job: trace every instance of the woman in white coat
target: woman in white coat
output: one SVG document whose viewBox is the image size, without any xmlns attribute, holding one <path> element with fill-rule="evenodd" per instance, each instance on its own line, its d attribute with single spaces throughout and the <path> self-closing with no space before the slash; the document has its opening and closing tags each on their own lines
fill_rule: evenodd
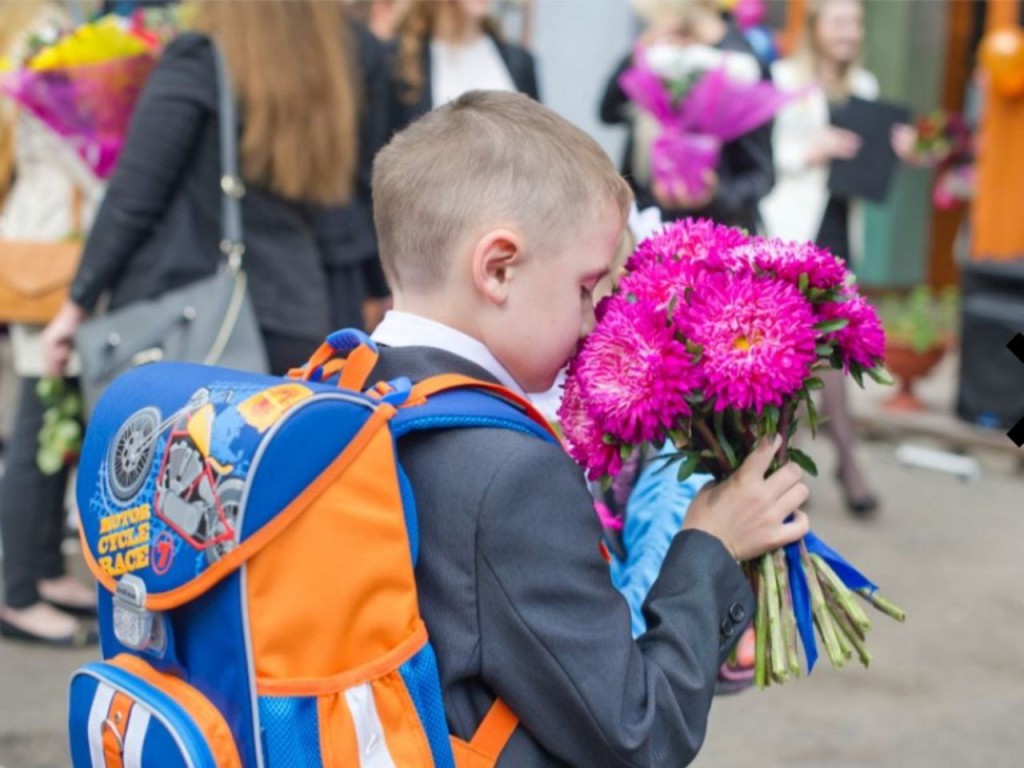
<svg viewBox="0 0 1024 768">
<path fill-rule="evenodd" d="M 3 542 L 3 598 L 0 602 L 0 636 L 61 646 L 78 646 L 91 641 L 92 632 L 73 613 L 89 614 L 95 610 L 94 590 L 66 573 L 61 548 L 65 516 L 64 502 L 68 471 L 49 476 L 41 474 L 35 460 L 44 409 L 35 392 L 43 366 L 39 326 L 14 325 L 10 327 L 15 370 L 20 380 L 19 402 L 5 456 L 5 473 L 0 486 L 0 536 Z M 87 227 L 102 189 L 100 183 L 56 135 L 23 110 L 15 110 L 11 101 L 0 99 L 0 136 L 12 154 L 13 178 L 0 211 L 0 239 L 58 241 L 68 236 L 76 226 Z M 0 0 L 0 54 L 19 62 L 28 51 L 30 39 L 67 27 L 71 21 L 61 4 L 44 0 Z"/>
<path fill-rule="evenodd" d="M 863 247 L 863 215 L 858 201 L 831 195 L 828 189 L 829 164 L 835 159 L 853 159 L 860 149 L 860 137 L 830 124 L 832 110 L 853 96 L 870 100 L 878 98 L 878 79 L 859 65 L 864 34 L 862 0 L 812 0 L 808 8 L 805 39 L 796 56 L 776 62 L 772 67 L 773 83 L 783 90 L 803 91 L 803 95 L 788 104 L 776 117 L 773 132 L 773 150 L 776 167 L 776 183 L 770 194 L 761 201 L 761 215 L 768 235 L 789 240 L 812 241 L 850 263 L 857 264 Z M 854 436 L 846 399 L 845 380 L 840 371 L 830 371 L 821 377 L 826 380 L 822 404 L 838 454 L 837 477 L 850 513 L 865 517 L 875 511 L 879 503 L 871 492 L 854 453 Z M 909 159 L 915 139 L 913 128 L 898 125 L 892 135 L 893 146 L 899 156 Z"/>
</svg>

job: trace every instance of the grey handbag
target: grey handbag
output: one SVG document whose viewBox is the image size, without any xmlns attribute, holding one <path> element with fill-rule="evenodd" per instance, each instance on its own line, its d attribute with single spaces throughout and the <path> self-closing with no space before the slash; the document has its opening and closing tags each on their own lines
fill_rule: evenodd
<svg viewBox="0 0 1024 768">
<path fill-rule="evenodd" d="M 230 78 L 222 53 L 213 45 L 218 77 L 222 203 L 222 240 L 219 247 L 226 259 L 215 274 L 150 300 L 139 301 L 83 323 L 74 340 L 83 364 L 80 380 L 87 413 L 114 378 L 133 367 L 159 360 L 202 363 L 258 372 L 267 372 L 269 368 L 266 352 L 246 286 L 247 276 L 241 265 L 245 249 L 242 234 L 240 200 L 244 193 L 244 186 L 239 176 L 236 140 L 238 124 Z"/>
</svg>

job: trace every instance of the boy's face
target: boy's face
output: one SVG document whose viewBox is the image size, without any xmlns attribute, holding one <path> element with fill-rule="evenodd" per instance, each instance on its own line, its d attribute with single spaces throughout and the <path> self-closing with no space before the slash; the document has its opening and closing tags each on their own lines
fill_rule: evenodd
<svg viewBox="0 0 1024 768">
<path fill-rule="evenodd" d="M 592 330 L 594 323 L 594 290 L 611 269 L 624 225 L 620 214 L 609 206 L 605 216 L 581 227 L 579 233 L 549 252 L 527 252 L 509 286 L 508 301 L 499 321 L 502 325 L 488 342 L 490 349 L 521 386 L 528 392 L 542 392 L 550 389 L 560 371 L 574 352 L 580 339 Z"/>
</svg>

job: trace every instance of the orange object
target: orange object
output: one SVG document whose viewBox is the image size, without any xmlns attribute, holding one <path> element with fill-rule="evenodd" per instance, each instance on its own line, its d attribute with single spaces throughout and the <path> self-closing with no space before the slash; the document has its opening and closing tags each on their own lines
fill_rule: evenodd
<svg viewBox="0 0 1024 768">
<path fill-rule="evenodd" d="M 994 30 L 987 35 L 982 42 L 979 54 L 982 65 L 988 73 L 992 87 L 1000 95 L 1010 98 L 1016 98 L 1024 94 L 1024 30 L 1014 25 Z"/>
</svg>

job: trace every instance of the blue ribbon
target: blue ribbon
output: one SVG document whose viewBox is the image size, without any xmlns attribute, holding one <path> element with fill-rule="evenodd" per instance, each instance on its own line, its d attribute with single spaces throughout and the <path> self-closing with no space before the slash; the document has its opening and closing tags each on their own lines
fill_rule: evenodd
<svg viewBox="0 0 1024 768">
<path fill-rule="evenodd" d="M 801 638 L 807 663 L 808 675 L 812 671 L 818 657 L 813 621 L 809 588 L 806 575 L 801 564 L 799 542 L 785 546 L 786 558 L 797 628 Z M 803 540 L 809 553 L 818 555 L 830 566 L 846 587 L 852 590 L 867 589 L 873 593 L 878 587 L 847 561 L 813 533 L 809 532 Z"/>
</svg>

